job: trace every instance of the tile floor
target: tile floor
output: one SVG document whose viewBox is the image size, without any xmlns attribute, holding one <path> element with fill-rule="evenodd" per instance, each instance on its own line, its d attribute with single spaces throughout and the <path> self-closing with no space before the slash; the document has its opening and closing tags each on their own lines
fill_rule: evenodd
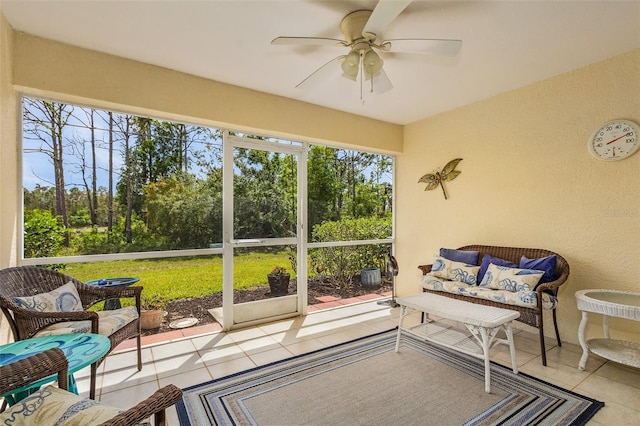
<svg viewBox="0 0 640 426">
<path fill-rule="evenodd" d="M 164 342 L 145 344 L 143 348 L 143 370 L 137 372 L 135 350 L 117 348 L 99 368 L 97 397 L 105 403 L 126 408 L 150 395 L 161 386 L 172 383 L 180 387 L 186 387 L 254 367 L 396 327 L 398 323 L 399 308 L 392 309 L 373 300 L 350 305 L 312 312 L 304 318 L 300 317 L 229 332 L 211 331 L 204 334 L 187 336 L 167 335 Z M 576 369 L 582 351 L 579 346 L 566 343 L 557 348 L 552 339 L 547 339 L 547 367 L 541 366 L 537 331 L 517 324 L 515 334 L 518 367 L 520 371 L 607 403 L 591 421 L 591 425 L 636 425 L 640 416 L 640 369 L 628 368 L 590 354 L 585 372 Z M 510 366 L 509 349 L 502 344 L 492 350 L 492 360 Z M 76 375 L 81 394 L 88 395 L 88 368 Z M 171 425 L 179 425 L 175 408 L 171 408 L 167 414 Z M 418 313 L 405 318 L 405 324 L 419 321 Z"/>
</svg>

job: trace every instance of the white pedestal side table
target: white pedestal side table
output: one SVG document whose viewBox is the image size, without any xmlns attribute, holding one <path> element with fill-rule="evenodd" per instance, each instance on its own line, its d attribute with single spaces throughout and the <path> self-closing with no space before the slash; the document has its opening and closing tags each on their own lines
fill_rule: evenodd
<svg viewBox="0 0 640 426">
<path fill-rule="evenodd" d="M 584 370 L 589 351 L 606 359 L 633 367 L 640 368 L 640 343 L 610 339 L 608 325 L 608 320 L 610 316 L 640 321 L 640 293 L 601 289 L 578 290 L 575 294 L 578 310 L 582 311 L 582 318 L 580 323 L 578 336 L 580 344 L 583 350 L 583 354 L 579 362 L 578 369 Z M 600 338 L 585 340 L 585 332 L 589 312 L 603 314 L 603 330 L 604 338 Z"/>
</svg>

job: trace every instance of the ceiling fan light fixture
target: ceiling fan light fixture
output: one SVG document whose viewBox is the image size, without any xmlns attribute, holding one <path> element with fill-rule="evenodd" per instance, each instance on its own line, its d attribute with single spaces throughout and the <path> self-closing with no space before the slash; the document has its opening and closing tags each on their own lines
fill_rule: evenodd
<svg viewBox="0 0 640 426">
<path fill-rule="evenodd" d="M 365 54 L 363 60 L 363 65 L 364 71 L 367 76 L 367 78 L 374 77 L 380 74 L 384 63 L 377 53 L 373 49 L 369 49 Z"/>
<path fill-rule="evenodd" d="M 353 50 L 347 54 L 341 65 L 343 72 L 342 76 L 351 80 L 355 81 L 357 80 L 358 70 L 360 62 L 360 54 Z"/>
</svg>

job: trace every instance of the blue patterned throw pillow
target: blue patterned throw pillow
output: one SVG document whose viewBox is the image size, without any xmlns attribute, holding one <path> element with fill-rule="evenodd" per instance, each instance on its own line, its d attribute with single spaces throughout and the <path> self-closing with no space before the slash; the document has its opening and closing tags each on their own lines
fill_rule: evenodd
<svg viewBox="0 0 640 426">
<path fill-rule="evenodd" d="M 514 268 L 496 265 L 491 262 L 479 286 L 481 287 L 499 290 L 505 290 L 513 292 L 532 291 L 545 272 L 535 270 Z"/>
<path fill-rule="evenodd" d="M 23 308 L 41 312 L 62 312 L 83 311 L 82 303 L 76 288 L 72 281 L 68 283 L 47 293 L 42 293 L 34 296 L 20 297 L 14 297 L 13 300 Z"/>
<path fill-rule="evenodd" d="M 449 280 L 458 281 L 471 285 L 477 285 L 477 274 L 480 266 L 472 265 L 468 265 L 464 263 L 452 261 L 440 256 L 435 255 L 434 258 L 430 274 L 437 277 Z"/>
</svg>

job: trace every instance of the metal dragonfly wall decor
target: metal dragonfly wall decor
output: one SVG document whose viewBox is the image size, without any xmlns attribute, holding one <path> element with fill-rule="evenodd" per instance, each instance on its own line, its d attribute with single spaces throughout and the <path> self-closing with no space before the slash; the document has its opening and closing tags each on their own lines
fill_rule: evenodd
<svg viewBox="0 0 640 426">
<path fill-rule="evenodd" d="M 456 178 L 462 172 L 454 170 L 461 160 L 461 157 L 448 162 L 442 169 L 441 171 L 437 169 L 432 173 L 426 174 L 421 177 L 418 182 L 427 184 L 425 190 L 432 190 L 439 186 L 443 189 L 444 199 L 448 199 L 446 191 L 443 182 L 446 181 L 450 181 Z"/>
</svg>

